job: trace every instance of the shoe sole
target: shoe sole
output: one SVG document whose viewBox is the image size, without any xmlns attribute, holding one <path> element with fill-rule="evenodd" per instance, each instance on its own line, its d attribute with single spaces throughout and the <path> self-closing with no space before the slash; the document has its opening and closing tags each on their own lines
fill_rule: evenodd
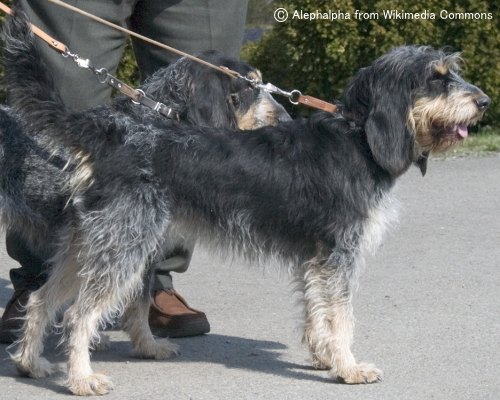
<svg viewBox="0 0 500 400">
<path fill-rule="evenodd" d="M 204 322 L 197 321 L 197 322 L 191 324 L 187 323 L 184 323 L 182 328 L 176 329 L 168 328 L 159 326 L 150 326 L 152 332 L 154 336 L 165 338 L 167 337 L 172 338 L 199 336 L 210 332 L 210 325 L 208 321 Z"/>
</svg>

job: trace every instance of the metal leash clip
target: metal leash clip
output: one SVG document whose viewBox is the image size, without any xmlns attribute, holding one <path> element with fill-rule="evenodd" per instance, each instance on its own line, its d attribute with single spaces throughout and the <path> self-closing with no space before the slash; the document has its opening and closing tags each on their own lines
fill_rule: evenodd
<svg viewBox="0 0 500 400">
<path fill-rule="evenodd" d="M 138 105 L 140 105 L 141 104 L 140 99 L 146 97 L 145 92 L 141 89 L 136 89 L 137 96 L 136 99 L 138 100 L 131 99 L 132 103 Z M 158 112 L 158 108 L 160 103 L 158 103 L 154 106 L 153 110 Z"/>
<path fill-rule="evenodd" d="M 94 72 L 95 73 L 97 77 L 99 82 L 103 84 L 106 83 L 107 83 L 107 79 L 109 74 L 107 69 L 105 68 L 101 68 L 99 69 L 95 69 Z"/>
<path fill-rule="evenodd" d="M 302 94 L 299 90 L 293 90 L 290 92 L 285 91 L 279 88 L 271 83 L 267 83 L 265 84 L 257 84 L 256 86 L 265 91 L 271 94 L 275 94 L 287 97 L 292 104 L 297 105 L 299 99 Z"/>
<path fill-rule="evenodd" d="M 75 63 L 76 63 L 78 67 L 86 69 L 90 69 L 93 70 L 93 68 L 91 64 L 89 59 L 85 59 L 81 58 L 78 54 L 74 53 L 71 53 L 68 49 L 63 53 L 61 53 L 63 57 L 68 58 L 68 57 L 72 58 Z"/>
</svg>

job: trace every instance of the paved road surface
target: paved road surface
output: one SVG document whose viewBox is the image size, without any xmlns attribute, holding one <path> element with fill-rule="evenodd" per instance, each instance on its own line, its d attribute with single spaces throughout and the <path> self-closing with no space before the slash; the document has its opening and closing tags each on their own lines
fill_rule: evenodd
<svg viewBox="0 0 500 400">
<path fill-rule="evenodd" d="M 500 399 L 500 156 L 430 162 L 428 176 L 422 179 L 415 168 L 402 179 L 397 190 L 402 206 L 400 225 L 387 239 L 378 254 L 369 260 L 355 301 L 356 329 L 354 350 L 359 360 L 375 362 L 385 373 L 384 381 L 376 385 L 350 386 L 332 383 L 325 372 L 310 369 L 306 351 L 300 343 L 298 316 L 286 277 L 271 270 L 263 272 L 236 264 L 227 265 L 200 252 L 196 253 L 191 269 L 177 280 L 177 288 L 197 307 L 206 312 L 212 325 L 212 333 L 202 337 L 175 340 L 183 351 L 176 359 L 161 362 L 136 360 L 129 357 L 130 346 L 122 332 L 112 332 L 112 350 L 94 355 L 94 368 L 113 377 L 116 388 L 106 399 L 272 399 L 340 399 L 421 400 L 438 399 L 461 400 Z M 64 376 L 61 372 L 47 379 L 35 380 L 17 377 L 13 365 L 6 359 L 5 346 L 0 346 L 0 400 L 61 399 L 70 397 L 62 384 Z M 0 304 L 4 306 L 12 292 L 8 279 L 8 269 L 12 265 L 2 247 L 0 278 Z M 45 353 L 64 370 L 64 354 L 54 348 L 53 339 Z"/>
</svg>

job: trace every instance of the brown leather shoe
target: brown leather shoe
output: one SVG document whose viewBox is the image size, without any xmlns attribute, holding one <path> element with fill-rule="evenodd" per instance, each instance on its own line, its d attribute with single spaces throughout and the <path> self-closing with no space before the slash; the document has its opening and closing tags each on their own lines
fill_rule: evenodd
<svg viewBox="0 0 500 400">
<path fill-rule="evenodd" d="M 153 293 L 149 316 L 149 323 L 151 330 L 155 336 L 164 337 L 183 337 L 201 335 L 210 332 L 210 325 L 204 313 L 189 307 L 187 303 L 176 291 L 172 290 L 167 291 L 161 290 Z"/>
<path fill-rule="evenodd" d="M 7 304 L 3 315 L 0 321 L 0 343 L 4 343 L 9 344 L 18 339 L 23 322 L 23 318 L 25 314 L 25 307 L 32 292 L 24 289 L 22 290 L 16 290 Z"/>
</svg>

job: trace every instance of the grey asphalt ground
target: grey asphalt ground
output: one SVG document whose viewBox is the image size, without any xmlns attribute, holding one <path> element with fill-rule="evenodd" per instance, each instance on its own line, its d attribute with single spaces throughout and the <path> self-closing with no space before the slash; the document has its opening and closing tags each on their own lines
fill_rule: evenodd
<svg viewBox="0 0 500 400">
<path fill-rule="evenodd" d="M 315 371 L 310 366 L 306 349 L 300 343 L 299 316 L 286 274 L 279 274 L 271 268 L 263 272 L 237 263 L 226 264 L 197 250 L 190 270 L 176 279 L 176 287 L 194 306 L 206 312 L 212 325 L 211 333 L 201 337 L 174 340 L 181 346 L 181 354 L 175 359 L 164 361 L 135 360 L 129 356 L 131 346 L 122 332 L 111 332 L 111 350 L 93 355 L 94 369 L 112 376 L 117 388 L 106 399 L 300 399 L 461 400 L 500 399 L 500 156 L 431 161 L 427 177 L 421 178 L 415 167 L 401 179 L 397 191 L 401 203 L 400 224 L 386 239 L 378 254 L 369 258 L 355 300 L 356 327 L 354 352 L 359 360 L 374 362 L 385 371 L 384 381 L 374 385 L 348 386 L 332 382 L 324 371 Z M 0 346 L 0 399 L 62 399 L 71 397 L 63 386 L 64 375 L 61 371 L 46 379 L 36 380 L 18 377 L 5 351 L 5 346 Z M 0 303 L 3 307 L 13 292 L 8 280 L 8 269 L 13 265 L 2 248 L 0 276 Z M 65 371 L 65 353 L 55 347 L 51 338 L 45 355 Z"/>
</svg>

